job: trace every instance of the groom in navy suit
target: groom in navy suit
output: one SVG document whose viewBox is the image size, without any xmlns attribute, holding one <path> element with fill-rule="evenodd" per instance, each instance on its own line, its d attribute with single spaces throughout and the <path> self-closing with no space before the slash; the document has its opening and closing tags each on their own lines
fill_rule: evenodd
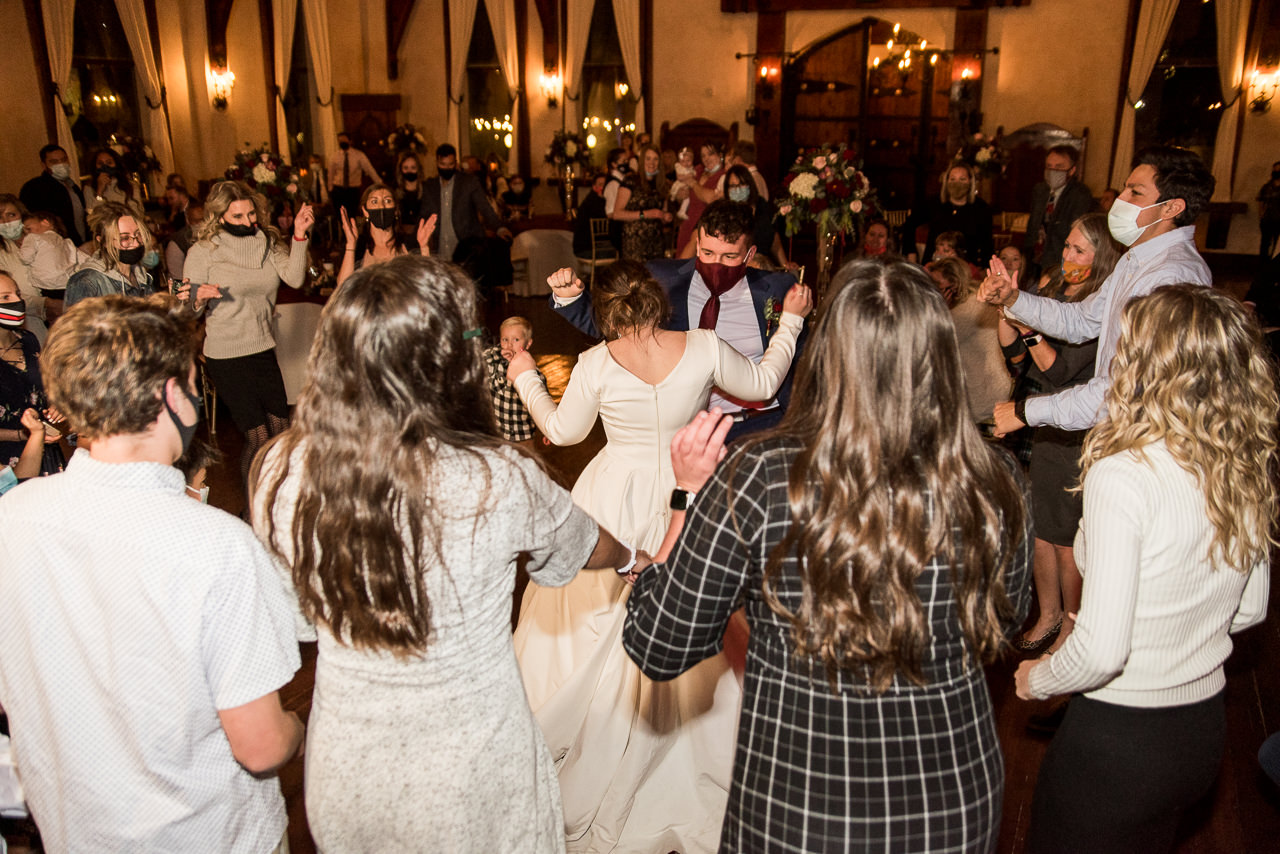
<svg viewBox="0 0 1280 854">
<path fill-rule="evenodd" d="M 758 364 L 772 334 L 776 331 L 786 293 L 797 280 L 788 272 L 772 273 L 747 266 L 756 251 L 753 241 L 753 214 L 747 206 L 722 199 L 711 203 L 703 213 L 695 234 L 696 250 L 694 260 L 654 260 L 646 265 L 666 292 L 672 308 L 668 328 L 684 332 L 692 328 L 709 328 L 746 357 Z M 780 421 L 789 398 L 794 370 L 807 336 L 807 329 L 799 336 L 794 364 L 774 400 L 748 404 L 713 392 L 710 404 L 732 414 L 735 422 L 728 439 L 774 426 Z M 601 338 L 591 310 L 590 295 L 578 280 L 552 290 L 552 308 L 586 335 Z"/>
</svg>

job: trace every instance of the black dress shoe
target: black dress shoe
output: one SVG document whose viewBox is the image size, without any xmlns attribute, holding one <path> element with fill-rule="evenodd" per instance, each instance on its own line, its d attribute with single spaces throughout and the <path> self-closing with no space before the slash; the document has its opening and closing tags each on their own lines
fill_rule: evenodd
<svg viewBox="0 0 1280 854">
<path fill-rule="evenodd" d="M 1024 653 L 1031 654 L 1039 654 L 1049 647 L 1057 637 L 1062 627 L 1062 621 L 1061 619 L 1042 637 L 1033 641 L 1027 639 L 1025 635 L 1013 641 L 1015 648 Z"/>
</svg>

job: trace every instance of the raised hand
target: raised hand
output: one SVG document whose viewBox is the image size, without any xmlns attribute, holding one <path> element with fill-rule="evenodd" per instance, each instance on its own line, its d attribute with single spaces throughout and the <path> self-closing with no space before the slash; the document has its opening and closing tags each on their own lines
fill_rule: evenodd
<svg viewBox="0 0 1280 854">
<path fill-rule="evenodd" d="M 435 213 L 424 219 L 420 219 L 417 226 L 416 235 L 421 255 L 429 255 L 429 241 L 436 228 L 438 217 Z"/>
<path fill-rule="evenodd" d="M 807 315 L 812 309 L 812 292 L 810 288 L 798 282 L 790 288 L 783 301 L 783 311 L 803 317 Z"/>
<path fill-rule="evenodd" d="M 536 370 L 536 363 L 531 355 L 526 351 L 522 350 L 514 354 L 508 365 L 507 376 L 508 382 L 514 382 L 517 376 L 529 371 Z"/>
<path fill-rule="evenodd" d="M 556 296 L 565 299 L 577 297 L 584 291 L 584 285 L 572 268 L 564 267 L 550 275 L 547 280 L 548 285 Z"/>
<path fill-rule="evenodd" d="M 313 207 L 310 203 L 304 203 L 296 214 L 294 222 L 294 235 L 295 239 L 301 240 L 305 238 L 308 231 L 315 221 L 315 215 Z"/>
<path fill-rule="evenodd" d="M 358 239 L 358 230 L 345 208 L 339 207 L 341 225 L 345 238 L 347 249 L 354 250 Z"/>
<path fill-rule="evenodd" d="M 990 304 L 1009 306 L 1017 299 L 1018 292 L 1017 279 L 1017 273 L 1009 274 L 1002 260 L 997 256 L 993 256 L 987 276 L 979 287 L 978 295 L 979 299 Z"/>
<path fill-rule="evenodd" d="M 681 488 L 693 492 L 699 491 L 714 472 L 717 465 L 726 455 L 725 439 L 732 426 L 732 417 L 725 415 L 717 407 L 707 411 L 699 412 L 693 420 L 676 432 L 672 441 L 671 450 L 673 469 L 677 485 Z"/>
</svg>

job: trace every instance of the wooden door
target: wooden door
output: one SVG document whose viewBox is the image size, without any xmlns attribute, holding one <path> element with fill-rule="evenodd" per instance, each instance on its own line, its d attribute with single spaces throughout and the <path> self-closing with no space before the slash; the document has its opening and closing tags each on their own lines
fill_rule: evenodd
<svg viewBox="0 0 1280 854">
<path fill-rule="evenodd" d="M 838 142 L 854 146 L 863 160 L 863 169 L 874 185 L 883 209 L 908 209 L 937 189 L 937 177 L 949 159 L 948 141 L 951 64 L 949 56 L 935 52 L 914 55 L 910 65 L 901 70 L 892 62 L 868 69 L 873 44 L 882 46 L 895 35 L 891 23 L 868 17 L 857 24 L 825 38 L 802 50 L 784 70 L 784 132 L 782 166 L 788 169 L 800 149 Z"/>
<path fill-rule="evenodd" d="M 401 104 L 401 96 L 397 94 L 345 94 L 340 96 L 342 119 L 341 130 L 350 135 L 354 146 L 362 150 L 369 158 L 375 169 L 385 178 L 391 175 L 395 165 L 386 149 L 387 136 L 399 125 L 398 117 Z"/>
</svg>

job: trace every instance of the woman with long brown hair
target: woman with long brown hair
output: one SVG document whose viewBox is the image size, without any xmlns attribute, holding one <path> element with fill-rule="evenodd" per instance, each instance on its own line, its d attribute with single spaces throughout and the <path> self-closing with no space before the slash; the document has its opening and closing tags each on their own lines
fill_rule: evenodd
<svg viewBox="0 0 1280 854">
<path fill-rule="evenodd" d="M 1034 573 L 1038 605 L 1037 621 L 1014 645 L 1028 654 L 1060 647 L 1073 628 L 1072 615 L 1079 609 L 1081 580 L 1074 558 L 1072 545 L 1082 510 L 1080 495 L 1071 489 L 1078 480 L 1080 454 L 1086 431 L 1068 431 L 1049 425 L 1034 428 L 1031 447 L 1030 478 L 1032 484 L 1034 528 L 1036 532 Z M 1009 320 L 999 313 L 998 336 L 1006 361 L 1022 382 L 1015 386 L 1016 401 L 1034 394 L 1051 394 L 1086 382 L 1093 377 L 1098 339 L 1074 344 L 1048 337 Z M 1099 289 L 1115 268 L 1124 248 L 1111 237 L 1105 214 L 1087 214 L 1074 222 L 1065 243 L 1059 268 L 1045 273 L 1035 293 L 1069 303 L 1082 301 Z M 993 257 L 990 276 L 1006 272 L 1003 262 Z"/>
<path fill-rule="evenodd" d="M 671 679 L 718 650 L 729 616 L 744 603 L 751 630 L 736 762 L 719 850 L 984 852 L 994 850 L 1000 823 L 1003 764 L 982 664 L 993 659 L 1027 610 L 1031 532 L 1013 458 L 984 442 L 969 415 L 955 334 L 945 300 L 927 274 L 913 265 L 858 261 L 844 266 L 802 356 L 787 415 L 774 431 L 746 441 L 698 493 L 681 536 L 668 560 L 640 573 L 629 601 L 623 645 L 645 673 L 653 679 Z"/>
<path fill-rule="evenodd" d="M 1162 852 L 1172 848 L 1181 813 L 1211 789 L 1222 762 L 1225 727 L 1223 663 L 1233 647 L 1229 635 L 1262 621 L 1267 611 L 1271 551 L 1276 545 L 1277 396 L 1274 369 L 1255 319 L 1234 298 L 1207 287 L 1185 284 L 1160 288 L 1124 306 L 1104 418 L 1087 436 L 1083 454 L 1084 513 L 1074 547 L 1085 585 L 1073 633 L 1053 656 L 1021 663 L 1015 677 L 1018 696 L 1025 699 L 1072 695 L 1063 721 L 1043 761 L 1032 806 L 1030 844 L 1031 852 Z"/>
<path fill-rule="evenodd" d="M 481 339 L 468 328 L 477 308 L 475 287 L 456 266 L 410 254 L 359 271 L 332 297 L 322 316 L 294 426 L 264 452 L 253 503 L 258 532 L 289 568 L 303 617 L 318 629 L 319 652 L 306 758 L 306 796 L 309 827 L 321 851 L 515 851 L 548 854 L 565 849 L 554 763 L 530 712 L 512 651 L 510 611 L 518 558 L 526 554 L 531 578 L 544 585 L 566 584 L 582 568 L 620 568 L 636 557 L 576 507 L 531 458 L 501 439 L 487 389 Z"/>
<path fill-rule="evenodd" d="M 287 250 L 282 236 L 271 222 L 264 197 L 239 181 L 223 181 L 213 185 L 205 204 L 206 214 L 184 263 L 184 289 L 179 293 L 190 298 L 198 312 L 206 310 L 205 367 L 245 441 L 240 467 L 246 480 L 250 463 L 267 440 L 289 426 L 288 402 L 275 351 L 273 320 L 276 297 L 281 282 L 297 288 L 304 282 L 308 260 L 308 230 L 315 220 L 311 204 L 303 204 L 297 212 Z"/>
</svg>

